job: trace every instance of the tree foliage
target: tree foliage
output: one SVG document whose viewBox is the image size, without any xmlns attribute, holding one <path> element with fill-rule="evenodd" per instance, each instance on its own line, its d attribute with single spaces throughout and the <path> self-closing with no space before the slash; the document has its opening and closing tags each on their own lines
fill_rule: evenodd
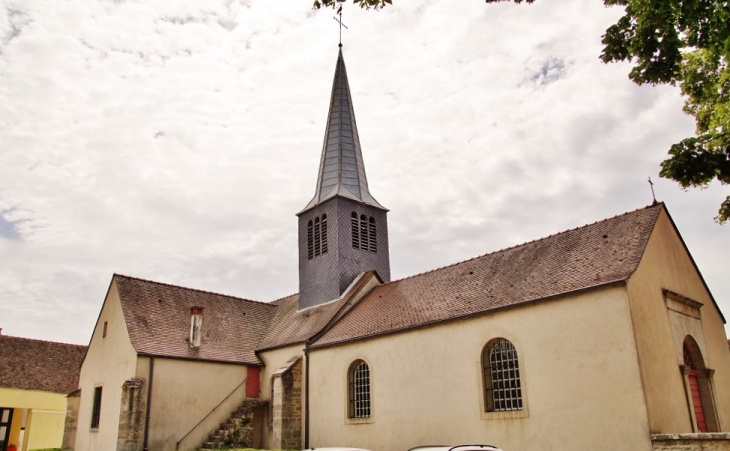
<svg viewBox="0 0 730 451">
<path fill-rule="evenodd" d="M 606 6 L 624 7 L 625 13 L 617 22 L 608 28 L 602 38 L 604 48 L 600 57 L 604 63 L 630 61 L 634 66 L 628 77 L 637 84 L 663 84 L 678 85 L 685 99 L 684 112 L 694 117 L 696 122 L 696 136 L 688 137 L 670 147 L 668 159 L 661 163 L 660 176 L 677 181 L 684 188 L 708 186 L 715 178 L 723 185 L 730 183 L 730 69 L 727 64 L 730 59 L 730 0 L 602 0 Z M 364 9 L 380 9 L 392 3 L 392 0 L 352 0 Z M 730 195 L 721 204 L 716 221 L 724 223 L 730 220 Z M 314 8 L 333 7 L 342 0 L 314 0 Z M 484 0 L 488 3 L 507 1 L 531 3 L 535 0 Z"/>
</svg>

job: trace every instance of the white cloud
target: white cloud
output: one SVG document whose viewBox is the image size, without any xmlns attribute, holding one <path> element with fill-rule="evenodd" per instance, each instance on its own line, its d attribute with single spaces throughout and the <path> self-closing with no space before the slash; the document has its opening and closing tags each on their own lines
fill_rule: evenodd
<svg viewBox="0 0 730 451">
<path fill-rule="evenodd" d="M 4 334 L 86 343 L 113 272 L 268 301 L 297 291 L 296 214 L 313 194 L 337 50 L 338 29 L 331 10 L 312 11 L 308 2 L 227 1 L 0 1 L 0 301 Z M 622 12 L 593 2 L 542 0 L 530 6 L 442 0 L 418 0 L 371 13 L 345 6 L 343 42 L 371 192 L 388 209 L 393 276 L 404 277 L 647 205 L 651 199 L 646 177 L 653 179 L 721 306 L 729 309 L 730 284 L 723 275 L 723 250 L 730 244 L 726 230 L 711 222 L 725 191 L 720 187 L 685 193 L 657 175 L 669 145 L 692 133 L 692 120 L 681 113 L 681 98 L 674 87 L 637 87 L 628 80 L 628 64 L 600 64 L 600 35 Z"/>
</svg>

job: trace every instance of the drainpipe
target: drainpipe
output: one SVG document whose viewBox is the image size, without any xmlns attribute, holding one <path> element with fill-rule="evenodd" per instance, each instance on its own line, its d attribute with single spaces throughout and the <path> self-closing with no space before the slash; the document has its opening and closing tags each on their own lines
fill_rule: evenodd
<svg viewBox="0 0 730 451">
<path fill-rule="evenodd" d="M 152 393 L 154 370 L 154 366 L 155 358 L 150 356 L 150 361 L 148 383 L 147 403 L 146 410 L 146 419 L 144 433 L 143 451 L 149 451 L 148 445 L 149 431 L 149 427 L 151 415 L 151 405 Z"/>
<path fill-rule="evenodd" d="M 304 352 L 305 370 L 305 416 L 304 445 L 304 449 L 309 449 L 309 361 L 308 350 L 305 346 Z"/>
</svg>

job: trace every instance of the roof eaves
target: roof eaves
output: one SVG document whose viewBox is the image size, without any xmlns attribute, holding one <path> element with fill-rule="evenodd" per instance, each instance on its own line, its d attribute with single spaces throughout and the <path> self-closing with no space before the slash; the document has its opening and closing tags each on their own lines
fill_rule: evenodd
<svg viewBox="0 0 730 451">
<path fill-rule="evenodd" d="M 523 301 L 516 303 L 478 311 L 466 314 L 422 323 L 418 324 L 362 336 L 349 338 L 333 342 L 318 345 L 314 343 L 307 347 L 309 350 L 322 349 L 347 344 L 358 341 L 385 336 L 438 325 L 452 321 L 468 319 L 521 307 L 528 305 L 532 305 L 560 298 L 584 293 L 585 292 L 622 285 L 626 283 L 628 277 L 624 277 L 619 279 L 552 295 Z"/>
</svg>

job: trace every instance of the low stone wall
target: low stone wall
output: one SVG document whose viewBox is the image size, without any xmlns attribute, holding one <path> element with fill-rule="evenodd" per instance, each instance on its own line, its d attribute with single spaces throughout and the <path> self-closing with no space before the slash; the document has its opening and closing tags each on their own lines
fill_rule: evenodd
<svg viewBox="0 0 730 451">
<path fill-rule="evenodd" d="M 80 400 L 81 389 L 78 389 L 67 396 L 67 407 L 62 445 L 62 450 L 73 450 L 75 446 Z"/>
<path fill-rule="evenodd" d="M 730 433 L 687 433 L 685 434 L 660 434 L 652 435 L 653 451 L 730 451 Z"/>
</svg>

